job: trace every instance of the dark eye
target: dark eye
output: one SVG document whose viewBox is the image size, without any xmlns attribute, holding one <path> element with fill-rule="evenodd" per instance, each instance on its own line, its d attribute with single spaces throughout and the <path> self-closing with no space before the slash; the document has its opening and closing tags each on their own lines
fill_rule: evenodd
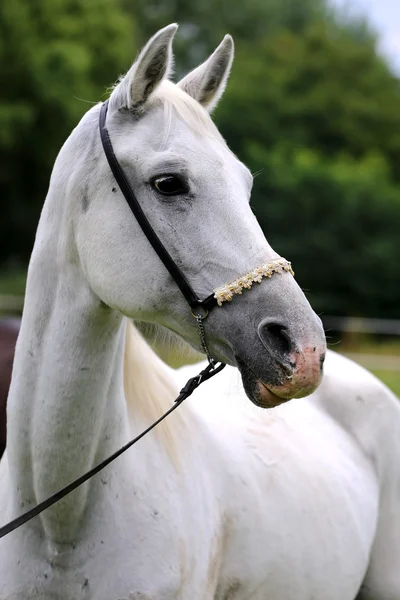
<svg viewBox="0 0 400 600">
<path fill-rule="evenodd" d="M 171 196 L 183 194 L 188 192 L 188 188 L 186 184 L 179 177 L 171 175 L 167 175 L 153 180 L 152 184 L 155 189 L 162 194 L 166 196 Z"/>
</svg>

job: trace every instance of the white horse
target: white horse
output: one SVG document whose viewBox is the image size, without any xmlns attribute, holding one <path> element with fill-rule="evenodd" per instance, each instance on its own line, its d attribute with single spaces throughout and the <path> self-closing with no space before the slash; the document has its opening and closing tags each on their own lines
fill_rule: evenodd
<svg viewBox="0 0 400 600">
<path fill-rule="evenodd" d="M 358 593 L 375 600 L 400 599 L 400 408 L 390 391 L 360 368 L 331 354 L 322 386 L 313 395 L 265 412 L 244 400 L 240 384 L 231 381 L 238 371 L 230 367 L 203 386 L 163 424 L 95 478 L 27 524 L 0 539 L 0 600 L 245 600 L 354 600 Z M 23 321 L 17 347 L 9 400 L 7 449 L 0 464 L 0 516 L 3 525 L 104 458 L 159 416 L 177 395 L 176 378 L 186 379 L 189 368 L 177 375 L 155 356 L 126 317 L 146 320 L 169 328 L 200 349 L 197 327 L 184 298 L 137 224 L 111 174 L 99 141 L 97 105 L 85 116 L 62 149 L 55 165 L 30 264 Z M 153 37 L 111 95 L 107 122 L 115 152 L 155 230 L 200 297 L 277 256 L 265 240 L 248 206 L 251 174 L 229 151 L 207 114 L 223 92 L 233 56 L 232 40 L 228 35 L 209 59 L 175 86 L 166 79 L 171 69 L 171 41 L 177 27 L 168 26 Z M 276 274 L 212 311 L 205 322 L 206 341 L 213 357 L 239 367 L 249 398 L 264 407 L 312 392 L 320 382 L 325 343 L 321 326 L 291 274 Z"/>
</svg>

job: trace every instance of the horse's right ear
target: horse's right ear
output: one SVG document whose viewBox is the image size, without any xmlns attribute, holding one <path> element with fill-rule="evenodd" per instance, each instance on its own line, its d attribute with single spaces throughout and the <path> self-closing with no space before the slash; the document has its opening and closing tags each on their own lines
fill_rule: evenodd
<svg viewBox="0 0 400 600">
<path fill-rule="evenodd" d="M 133 109 L 138 108 L 145 103 L 150 95 L 164 78 L 169 76 L 173 67 L 172 40 L 179 25 L 171 24 L 157 32 L 149 41 L 143 49 L 139 56 L 123 79 L 116 86 L 110 98 L 110 108 L 117 109 L 124 108 Z"/>
<path fill-rule="evenodd" d="M 178 83 L 178 87 L 182 89 L 210 112 L 212 111 L 223 94 L 231 68 L 234 54 L 234 44 L 231 35 L 226 35 L 222 42 L 208 59 L 202 64 L 191 72 Z"/>
</svg>

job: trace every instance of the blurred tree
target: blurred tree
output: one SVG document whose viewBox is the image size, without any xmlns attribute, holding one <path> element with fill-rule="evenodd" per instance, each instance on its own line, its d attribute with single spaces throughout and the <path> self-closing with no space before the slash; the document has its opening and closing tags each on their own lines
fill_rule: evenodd
<svg viewBox="0 0 400 600">
<path fill-rule="evenodd" d="M 117 0 L 2 0 L 0 7 L 0 182 L 3 201 L 2 218 L 0 224 L 0 255 L 2 262 L 11 257 L 16 260 L 29 256 L 40 208 L 47 190 L 49 175 L 57 152 L 72 128 L 88 107 L 87 102 L 98 102 L 104 92 L 106 83 L 111 83 L 124 66 L 128 67 L 133 55 L 132 22 L 127 19 Z"/>
<path fill-rule="evenodd" d="M 257 49 L 248 41 L 237 54 L 228 93 L 217 110 L 217 123 L 231 147 L 260 176 L 256 177 L 251 203 L 268 238 L 278 251 L 292 259 L 301 284 L 311 290 L 313 305 L 326 313 L 400 317 L 400 271 L 397 260 L 400 225 L 400 84 L 376 52 L 373 37 L 363 36 L 362 43 L 348 30 L 333 23 L 314 21 L 298 35 L 285 29 L 258 41 Z"/>
<path fill-rule="evenodd" d="M 327 14 L 324 0 L 248 0 L 244 3 L 227 0 L 200 0 L 193 2 L 186 0 L 121 0 L 127 12 L 133 14 L 140 25 L 139 34 L 143 43 L 158 29 L 172 22 L 178 22 L 180 26 L 179 34 L 174 43 L 174 48 L 177 58 L 177 67 L 179 75 L 203 61 L 222 39 L 227 32 L 234 37 L 236 45 L 240 46 L 241 40 L 249 40 L 256 49 L 259 41 L 284 27 L 300 33 L 310 22 Z"/>
<path fill-rule="evenodd" d="M 333 11 L 324 0 L 246 0 L 246 4 L 220 0 L 10 0 L 0 3 L 0 178 L 4 200 L 0 232 L 0 261 L 10 257 L 28 258 L 40 208 L 46 191 L 50 171 L 59 147 L 88 105 L 79 100 L 98 101 L 108 83 L 131 64 L 133 44 L 136 50 L 159 28 L 176 20 L 181 26 L 174 44 L 179 75 L 203 61 L 228 31 L 235 37 L 237 51 L 228 91 L 216 112 L 216 121 L 231 147 L 259 175 L 255 180 L 252 205 L 272 245 L 293 262 L 301 284 L 310 289 L 315 308 L 326 313 L 400 317 L 400 271 L 396 262 L 400 222 L 400 83 L 376 52 L 376 40 L 365 21 L 349 21 Z"/>
<path fill-rule="evenodd" d="M 249 161 L 254 165 L 262 167 L 263 171 L 255 181 L 252 204 L 256 203 L 255 211 L 268 240 L 279 253 L 292 260 L 297 278 L 308 294 L 315 310 L 328 314 L 399 318 L 400 270 L 398 263 L 400 220 L 400 189 L 387 178 L 388 166 L 382 155 L 370 153 L 360 161 L 343 154 L 332 159 L 308 148 L 292 147 L 285 144 L 278 145 L 271 151 L 256 142 L 248 144 Z"/>
<path fill-rule="evenodd" d="M 360 159 L 367 153 L 378 151 L 388 159 L 391 177 L 400 178 L 400 109 L 400 82 L 376 53 L 374 41 L 366 39 L 361 45 L 347 30 L 326 22 L 313 22 L 299 35 L 289 31 L 282 31 L 259 41 L 256 52 L 251 42 L 242 46 L 236 58 L 227 96 L 218 110 L 218 123 L 235 149 L 246 153 L 246 140 L 259 141 L 268 147 L 282 140 L 294 147 L 298 145 L 311 147 L 328 156 L 343 152 Z M 239 120 L 234 115 L 245 113 L 247 117 Z"/>
</svg>

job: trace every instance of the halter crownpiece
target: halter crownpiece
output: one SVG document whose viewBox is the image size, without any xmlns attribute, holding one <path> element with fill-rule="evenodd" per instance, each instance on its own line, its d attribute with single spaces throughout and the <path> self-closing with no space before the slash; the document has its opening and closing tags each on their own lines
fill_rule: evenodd
<svg viewBox="0 0 400 600">
<path fill-rule="evenodd" d="M 289 261 L 283 258 L 279 258 L 272 261 L 264 263 L 254 268 L 250 271 L 229 283 L 219 287 L 214 290 L 214 298 L 216 299 L 218 306 L 222 306 L 223 302 L 230 302 L 233 298 L 234 295 L 241 295 L 244 288 L 245 289 L 250 289 L 255 282 L 260 283 L 264 277 L 271 278 L 273 274 L 287 272 L 294 276 L 294 272 Z"/>
</svg>

